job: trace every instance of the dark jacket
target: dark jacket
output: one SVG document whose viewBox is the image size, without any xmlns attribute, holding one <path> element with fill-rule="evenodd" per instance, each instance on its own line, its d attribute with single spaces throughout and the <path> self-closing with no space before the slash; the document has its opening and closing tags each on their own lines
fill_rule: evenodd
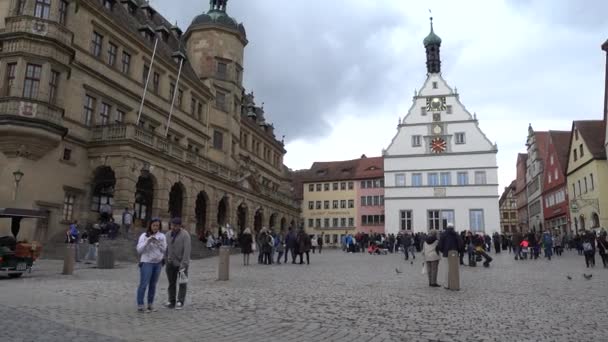
<svg viewBox="0 0 608 342">
<path fill-rule="evenodd" d="M 453 228 L 448 228 L 441 236 L 439 242 L 439 248 L 443 256 L 447 258 L 448 256 L 448 252 L 452 250 L 457 251 L 461 251 L 463 244 L 460 237 Z"/>
<path fill-rule="evenodd" d="M 298 252 L 301 253 L 309 252 L 311 249 L 311 241 L 309 236 L 303 231 L 302 231 L 298 233 L 297 240 L 297 244 Z"/>
<path fill-rule="evenodd" d="M 248 254 L 252 253 L 252 247 L 253 239 L 251 234 L 247 234 L 243 233 L 245 234 L 241 234 L 240 239 L 241 252 L 244 254 Z"/>
<path fill-rule="evenodd" d="M 100 229 L 92 228 L 91 228 L 88 233 L 88 240 L 89 244 L 95 244 L 99 242 L 99 237 L 101 232 Z"/>
</svg>

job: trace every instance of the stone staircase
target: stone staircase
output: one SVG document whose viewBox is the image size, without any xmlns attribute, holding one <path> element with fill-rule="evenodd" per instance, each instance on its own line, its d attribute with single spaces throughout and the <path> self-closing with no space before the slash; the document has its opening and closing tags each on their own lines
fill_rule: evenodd
<svg viewBox="0 0 608 342">
<path fill-rule="evenodd" d="M 103 236 L 100 239 L 100 245 L 103 244 L 109 245 L 114 252 L 116 261 L 137 263 L 139 259 L 136 249 L 137 239 L 133 236 L 129 236 L 129 238 L 119 237 L 114 240 L 110 240 Z M 59 260 L 63 260 L 65 255 L 66 245 L 63 240 L 63 233 L 58 237 L 54 237 L 48 242 L 44 244 L 41 257 L 42 259 Z M 209 251 L 206 247 L 195 235 L 191 235 L 191 242 L 192 246 L 191 253 L 191 259 L 195 260 L 200 259 L 217 256 L 220 252 L 216 250 Z M 79 254 L 82 261 L 88 251 L 88 243 L 82 243 L 79 247 Z M 233 255 L 240 253 L 240 248 L 235 248 L 231 251 Z"/>
</svg>

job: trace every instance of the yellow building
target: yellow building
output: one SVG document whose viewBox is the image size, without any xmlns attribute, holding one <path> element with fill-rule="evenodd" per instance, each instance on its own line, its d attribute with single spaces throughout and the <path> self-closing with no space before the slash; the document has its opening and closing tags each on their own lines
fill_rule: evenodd
<svg viewBox="0 0 608 342">
<path fill-rule="evenodd" d="M 339 245 L 343 234 L 355 234 L 357 213 L 355 200 L 357 196 L 355 181 L 357 166 L 356 161 L 341 161 L 339 162 L 321 162 L 314 163 L 310 170 L 297 174 L 301 181 L 301 203 L 302 221 L 306 232 L 311 235 L 323 235 L 325 245 Z"/>
<path fill-rule="evenodd" d="M 603 145 L 604 139 L 604 130 L 603 121 L 599 120 L 588 121 L 573 121 L 567 170 L 567 179 L 572 226 L 576 232 L 603 227 L 608 227 L 608 163 Z"/>
</svg>

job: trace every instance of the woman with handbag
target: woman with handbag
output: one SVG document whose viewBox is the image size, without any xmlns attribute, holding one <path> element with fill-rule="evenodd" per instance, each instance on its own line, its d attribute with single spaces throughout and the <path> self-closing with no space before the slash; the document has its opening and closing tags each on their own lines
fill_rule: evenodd
<svg viewBox="0 0 608 342">
<path fill-rule="evenodd" d="M 138 312 L 144 313 L 145 309 L 144 302 L 144 296 L 147 289 L 148 294 L 147 299 L 147 312 L 156 311 L 153 304 L 155 295 L 156 287 L 160 274 L 163 260 L 167 246 L 166 237 L 160 232 L 161 226 L 161 221 L 157 218 L 152 219 L 146 232 L 142 234 L 139 238 L 137 246 L 137 251 L 140 256 L 140 261 L 139 265 L 140 271 L 140 280 L 137 292 L 137 298 Z"/>
<path fill-rule="evenodd" d="M 438 242 L 435 231 L 432 231 L 428 236 L 424 242 L 422 252 L 424 261 L 425 261 L 426 272 L 428 276 L 429 284 L 430 287 L 441 287 L 437 283 L 438 266 L 440 259 L 439 251 Z"/>
</svg>

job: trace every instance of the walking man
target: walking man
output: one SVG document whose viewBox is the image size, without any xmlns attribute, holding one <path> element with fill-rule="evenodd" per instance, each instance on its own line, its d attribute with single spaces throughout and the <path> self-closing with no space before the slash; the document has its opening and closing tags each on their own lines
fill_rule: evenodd
<svg viewBox="0 0 608 342">
<path fill-rule="evenodd" d="M 462 247 L 462 242 L 459 235 L 455 232 L 453 223 L 448 223 L 446 231 L 441 236 L 439 243 L 439 248 L 444 258 L 447 258 L 447 286 L 444 288 L 451 290 L 460 290 L 459 277 L 459 259 L 458 252 Z"/>
<path fill-rule="evenodd" d="M 176 288 L 178 280 L 178 276 L 183 279 L 188 277 L 188 268 L 190 259 L 191 247 L 191 243 L 190 234 L 182 228 L 182 219 L 177 217 L 172 219 L 170 223 L 171 229 L 166 235 L 167 244 L 166 261 L 166 272 L 169 283 L 168 292 L 168 301 L 166 305 L 169 308 L 174 308 L 178 310 L 182 309 L 185 303 L 187 286 L 185 282 L 179 284 L 179 292 L 176 299 Z"/>
</svg>

